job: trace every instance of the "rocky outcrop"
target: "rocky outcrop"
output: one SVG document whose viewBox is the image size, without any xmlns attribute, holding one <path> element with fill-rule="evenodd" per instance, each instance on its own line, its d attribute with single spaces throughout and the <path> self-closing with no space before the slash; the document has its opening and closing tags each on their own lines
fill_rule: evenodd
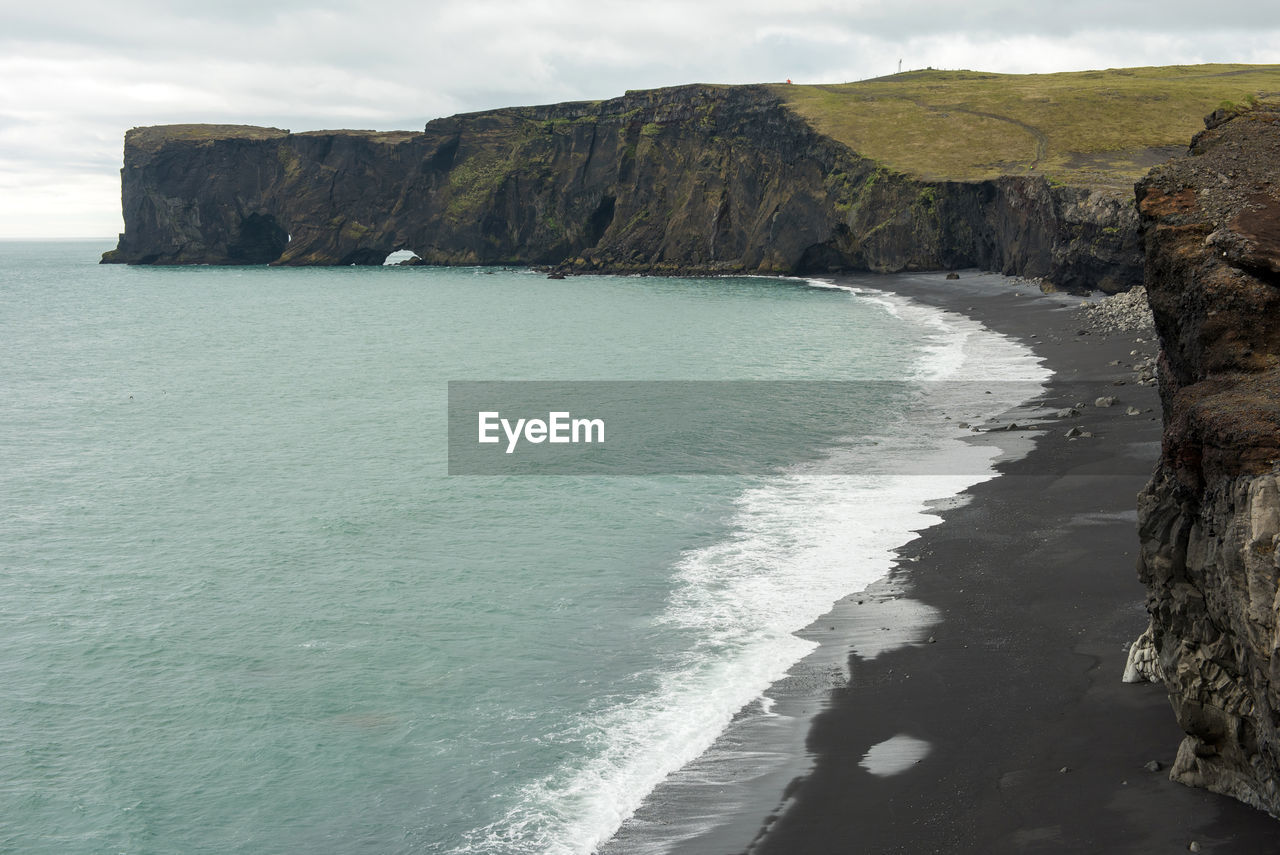
<svg viewBox="0 0 1280 855">
<path fill-rule="evenodd" d="M 1136 188 L 1146 260 L 1146 288 L 1161 342 L 1160 385 L 1165 427 L 1160 465 L 1139 501 L 1140 575 L 1148 590 L 1150 650 L 1145 676 L 1162 678 L 1185 736 L 1170 776 L 1176 780 L 1227 794 L 1280 817 L 1280 468 L 1280 189 L 1274 168 L 1280 161 L 1280 108 L 1263 106 L 1237 115 L 1213 115 L 1186 156 L 1154 170 Z"/>
<path fill-rule="evenodd" d="M 689 86 L 633 93 L 607 101 L 488 111 L 431 121 L 422 132 L 288 132 L 279 129 L 193 125 L 135 128 L 126 135 L 122 193 L 126 230 L 103 261 L 142 264 L 380 264 L 391 251 L 407 248 L 432 264 L 544 264 L 596 271 L 801 273 L 834 269 L 892 271 L 973 266 L 1047 279 L 1059 288 L 1121 290 L 1141 278 L 1135 214 L 1129 200 L 1106 191 L 1053 185 L 1042 177 L 1011 177 L 979 182 L 923 182 L 895 173 L 818 133 L 764 87 Z"/>
</svg>

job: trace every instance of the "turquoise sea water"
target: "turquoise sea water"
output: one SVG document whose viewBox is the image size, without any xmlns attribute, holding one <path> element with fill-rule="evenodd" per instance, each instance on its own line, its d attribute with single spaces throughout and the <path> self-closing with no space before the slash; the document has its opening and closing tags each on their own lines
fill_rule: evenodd
<svg viewBox="0 0 1280 855">
<path fill-rule="evenodd" d="M 879 295 L 772 279 L 695 280 L 597 277 L 551 281 L 531 272 L 427 269 L 134 268 L 96 265 L 103 243 L 0 243 L 0 850 L 30 853 L 590 853 L 667 774 L 703 751 L 733 716 L 812 647 L 791 634 L 885 572 L 888 551 L 924 524 L 923 501 L 951 494 L 985 475 L 894 479 L 894 458 L 956 455 L 953 426 L 882 412 L 877 434 L 851 437 L 816 466 L 809 436 L 793 437 L 800 469 L 738 477 L 447 477 L 447 380 L 851 380 L 1038 374 L 1025 350 L 964 320 Z"/>
</svg>

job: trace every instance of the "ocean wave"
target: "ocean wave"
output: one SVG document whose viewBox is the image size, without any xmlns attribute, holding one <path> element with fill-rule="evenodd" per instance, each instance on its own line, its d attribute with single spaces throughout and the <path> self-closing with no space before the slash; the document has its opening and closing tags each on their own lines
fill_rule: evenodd
<svg viewBox="0 0 1280 855">
<path fill-rule="evenodd" d="M 708 750 L 733 719 L 818 645 L 795 634 L 826 614 L 837 601 L 882 579 L 890 571 L 896 549 L 941 519 L 929 505 L 994 476 L 991 464 L 999 450 L 963 443 L 960 422 L 988 419 L 1037 395 L 1049 373 L 1026 347 L 965 317 L 868 288 L 813 281 L 814 286 L 839 288 L 913 326 L 920 334 L 919 356 L 909 377 L 919 388 L 907 411 L 886 420 L 883 433 L 835 448 L 825 457 L 744 490 L 738 498 L 728 538 L 683 554 L 672 569 L 672 590 L 658 627 L 697 639 L 689 648 L 660 666 L 655 690 L 574 724 L 590 753 L 564 762 L 556 771 L 527 786 L 500 819 L 470 833 L 455 853 L 587 855 L 609 839 L 664 779 Z M 973 381 L 990 385 L 989 394 L 973 396 Z"/>
</svg>

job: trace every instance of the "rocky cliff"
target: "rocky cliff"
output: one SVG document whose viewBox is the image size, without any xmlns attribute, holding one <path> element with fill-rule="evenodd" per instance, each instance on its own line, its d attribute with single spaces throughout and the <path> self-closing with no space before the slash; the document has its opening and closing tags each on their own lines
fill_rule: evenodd
<svg viewBox="0 0 1280 855">
<path fill-rule="evenodd" d="M 1280 105 L 1211 116 L 1186 155 L 1152 171 L 1136 188 L 1146 260 L 1146 287 L 1161 341 L 1160 384 L 1165 423 L 1161 458 L 1153 479 L 1139 499 L 1140 575 L 1147 588 L 1152 627 L 1136 647 L 1128 680 L 1141 675 L 1163 680 L 1185 736 L 1172 771 L 1173 779 L 1225 793 L 1280 817 L 1280 466 L 1280 190 L 1275 169 L 1280 160 Z"/>
<path fill-rule="evenodd" d="M 600 271 L 801 273 L 834 269 L 891 271 L 972 266 L 1047 279 L 1058 287 L 1120 290 L 1141 279 L 1135 215 L 1130 201 L 1109 191 L 1057 185 L 1042 177 L 1007 177 L 983 181 L 922 181 L 894 172 L 816 131 L 766 87 L 692 86 L 632 93 L 607 101 L 497 110 L 431 121 L 422 132 L 291 132 L 270 128 L 194 125 L 135 128 L 126 135 L 121 189 L 126 230 L 105 262 L 320 265 L 379 264 L 394 250 L 407 249 L 434 264 L 545 264 Z"/>
</svg>

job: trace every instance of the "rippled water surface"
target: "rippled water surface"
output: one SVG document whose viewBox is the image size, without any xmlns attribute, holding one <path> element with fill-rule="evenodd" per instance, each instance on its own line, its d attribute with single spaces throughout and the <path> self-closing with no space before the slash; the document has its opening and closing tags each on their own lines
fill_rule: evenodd
<svg viewBox="0 0 1280 855">
<path fill-rule="evenodd" d="M 964 486 L 893 478 L 892 455 L 946 454 L 944 426 L 915 423 L 875 401 L 876 435 L 856 435 L 814 465 L 814 436 L 787 437 L 807 466 L 745 477 L 450 477 L 445 474 L 445 397 L 447 380 L 905 379 L 959 371 L 967 364 L 1024 365 L 1022 350 L 956 318 L 876 295 L 769 279 L 544 278 L 531 272 L 429 269 L 134 268 L 96 265 L 97 243 L 0 243 L 0 818 L 0 850 L 30 853 L 589 853 L 672 769 L 703 751 L 736 712 L 810 649 L 792 633 L 883 572 L 886 551 L 905 539 L 925 500 Z"/>
</svg>

